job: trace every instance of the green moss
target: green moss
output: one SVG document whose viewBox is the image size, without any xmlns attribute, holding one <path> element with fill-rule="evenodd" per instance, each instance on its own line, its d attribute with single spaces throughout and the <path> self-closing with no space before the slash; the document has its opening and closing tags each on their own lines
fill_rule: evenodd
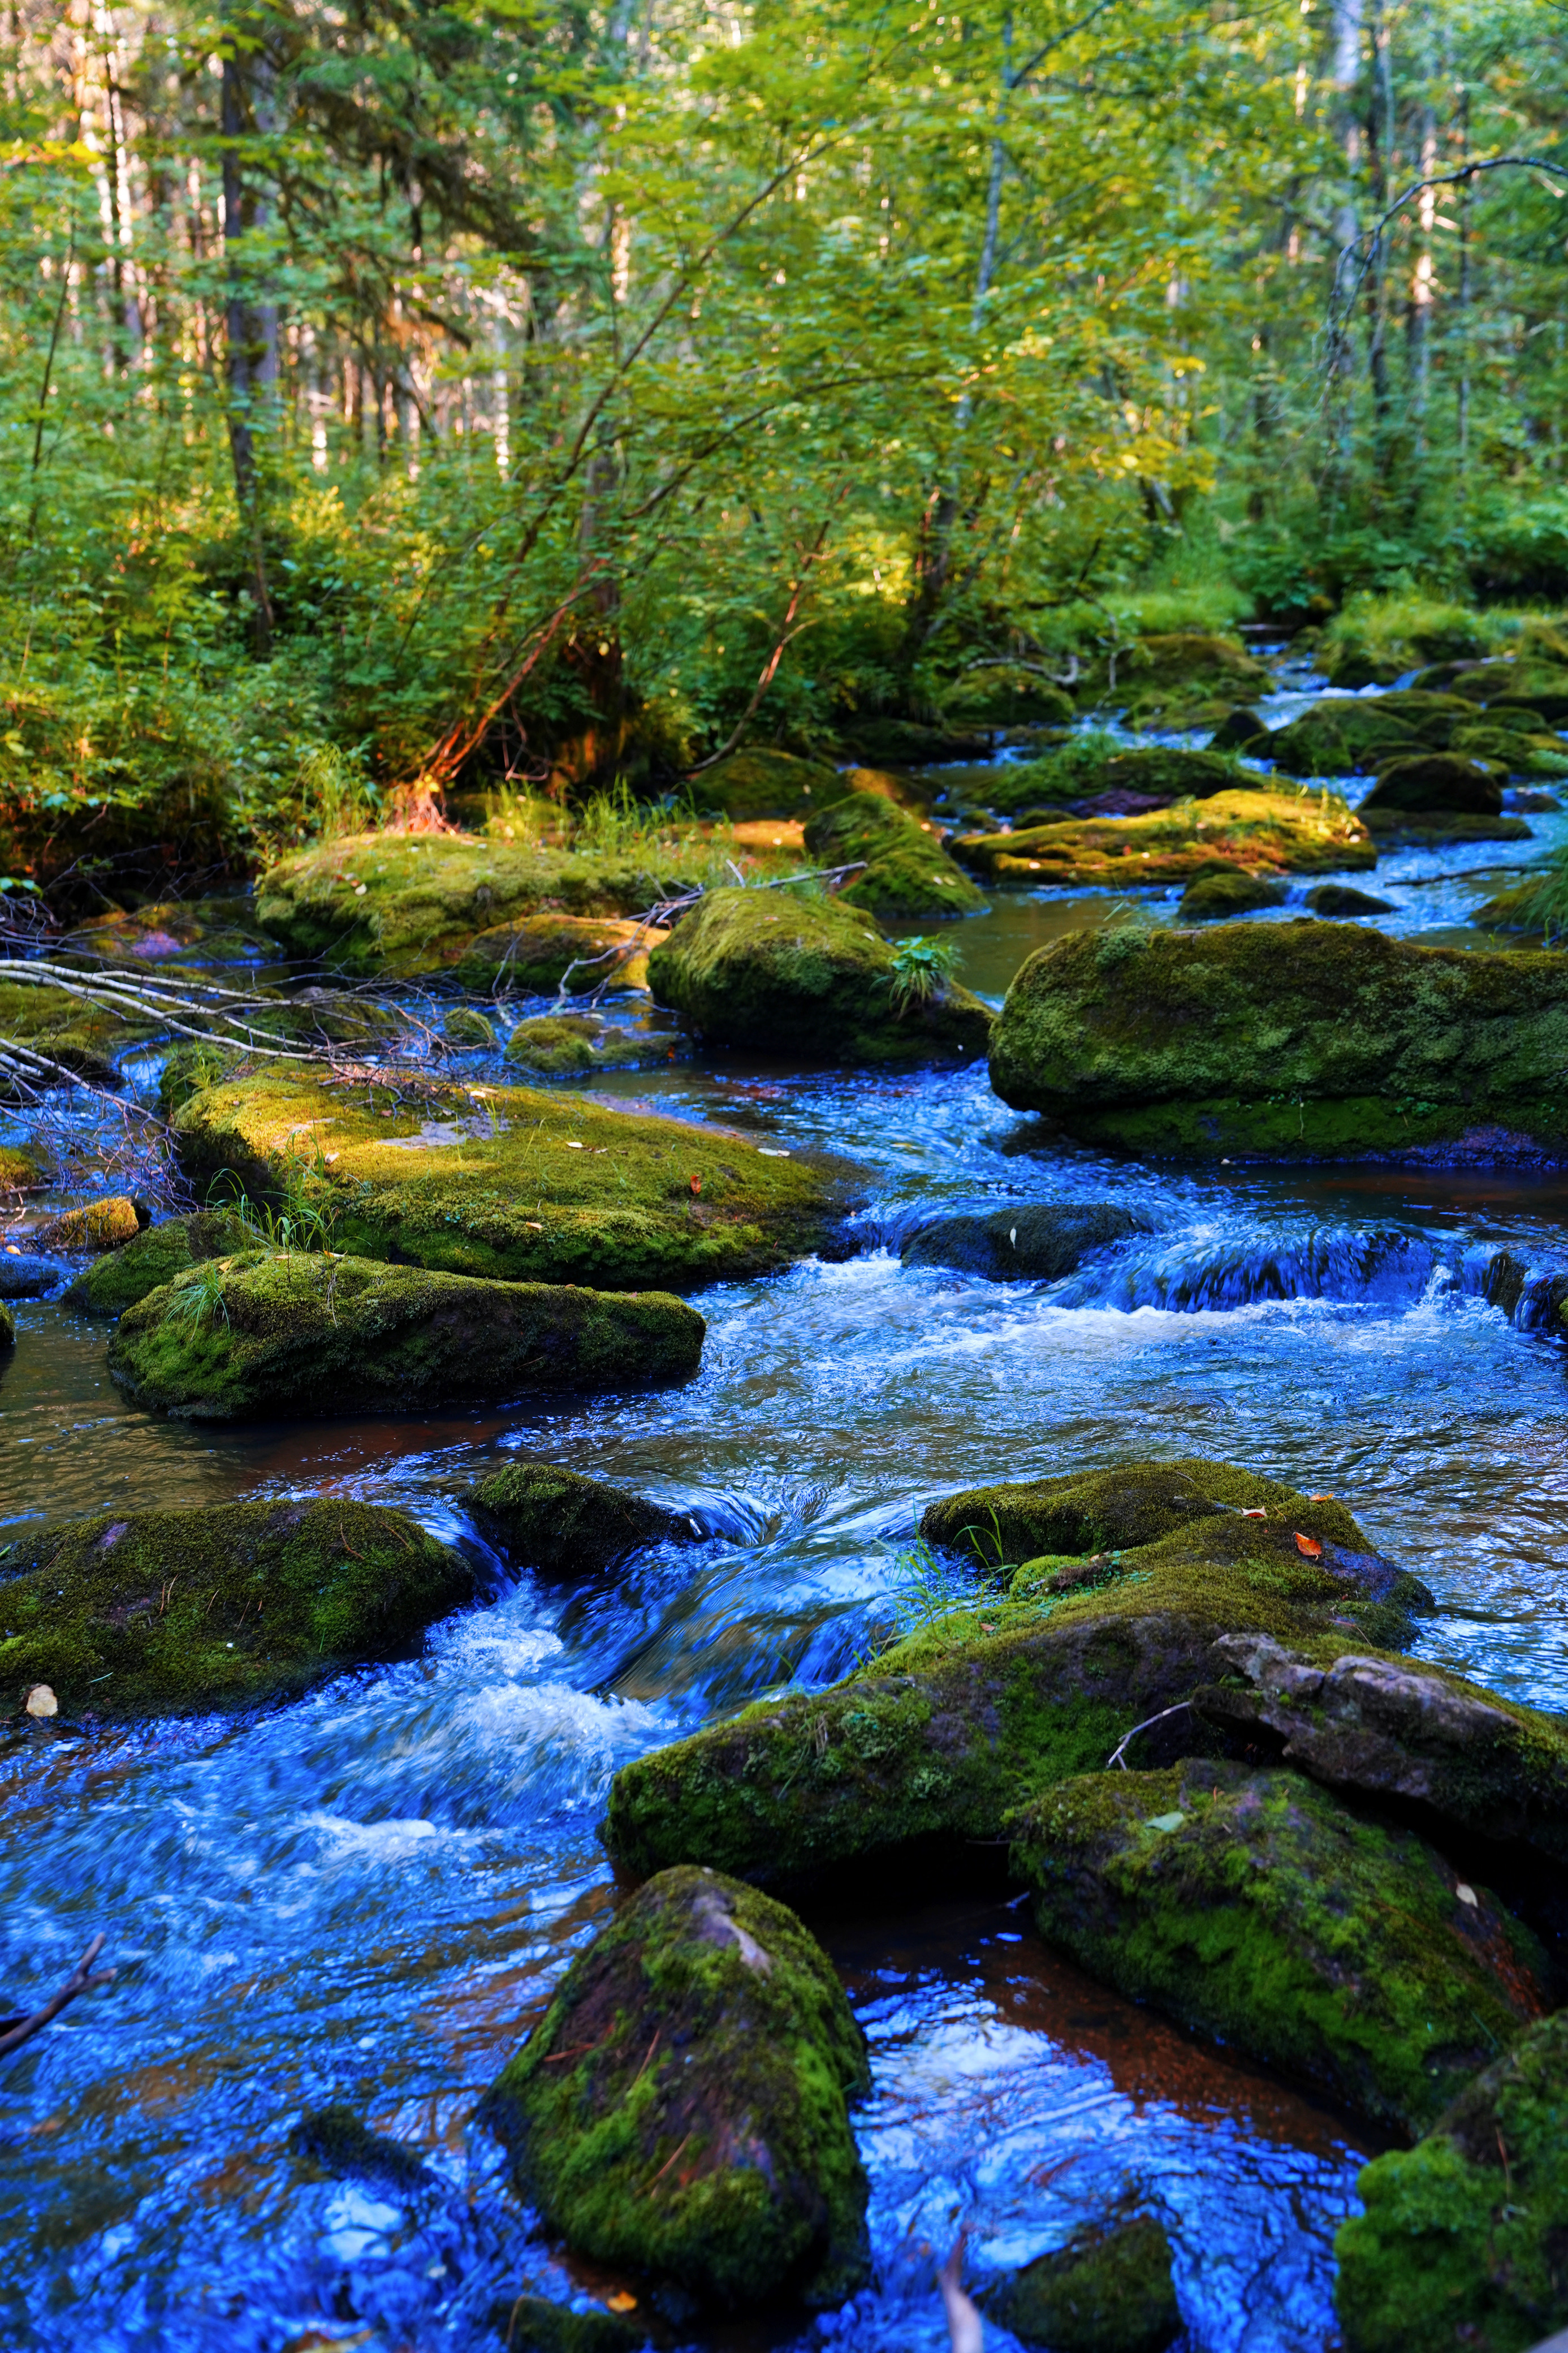
<svg viewBox="0 0 1568 2353">
<path fill-rule="evenodd" d="M 43 1163 L 37 1150 L 0 1144 L 0 1194 L 41 1188 L 47 1180 Z"/>
<path fill-rule="evenodd" d="M 1047 2346 L 1052 2353 L 1163 2353 L 1181 2333 L 1182 2323 L 1172 2280 L 1171 2248 L 1163 2228 L 1152 2217 L 1122 2211 L 1078 2232 L 1063 2249 L 1038 2258 L 1010 2277 L 985 2298 L 985 2312 L 1025 2343 Z"/>
<path fill-rule="evenodd" d="M 8 1351 L 16 1345 L 16 1329 L 14 1314 L 9 1304 L 0 1301 L 0 1351 Z"/>
<path fill-rule="evenodd" d="M 286 1697 L 355 1662 L 404 1651 L 428 1624 L 474 1599 L 474 1575 L 463 1558 L 399 1511 L 335 1498 L 315 1502 L 231 1504 L 195 1510 L 100 1516 L 17 1538 L 0 1556 L 0 1683 L 16 1709 L 31 1684 L 47 1683 L 68 1715 L 88 1709 L 108 1715 L 161 1714 Z"/>
<path fill-rule="evenodd" d="M 299 1187 L 331 1225 L 336 1242 L 351 1252 L 516 1282 L 582 1282 L 610 1290 L 680 1290 L 772 1271 L 827 1240 L 839 1198 L 833 1183 L 798 1159 L 767 1153 L 731 1133 L 617 1109 L 581 1095 L 518 1088 L 324 1082 L 310 1071 L 287 1069 L 215 1087 L 187 1101 L 172 1124 L 183 1166 L 201 1187 L 231 1169 L 257 1200 Z"/>
<path fill-rule="evenodd" d="M 570 1286 L 500 1282 L 327 1253 L 249 1251 L 194 1269 L 126 1310 L 110 1344 L 109 1371 L 127 1397 L 144 1408 L 205 1422 L 378 1410 L 401 1411 L 503 1401 L 532 1390 L 618 1388 L 689 1378 L 698 1368 L 705 1325 L 686 1303 L 658 1292 L 617 1294 Z"/>
<path fill-rule="evenodd" d="M 691 788 L 694 804 L 741 822 L 767 818 L 801 818 L 841 792 L 841 780 L 832 767 L 765 747 L 747 747 L 731 754 L 696 777 Z"/>
<path fill-rule="evenodd" d="M 1071 724 L 1076 710 L 1070 694 L 1020 665 L 996 663 L 963 674 L 942 695 L 943 716 L 955 727 L 977 724 L 1006 728 L 1026 724 Z"/>
<path fill-rule="evenodd" d="M 1305 921 L 1279 926 L 1076 934 L 1031 956 L 1012 983 L 990 1058 L 993 1084 L 1008 1103 L 1047 1113 L 1078 1135 L 1127 1148 L 1208 1157 L 1247 1152 L 1278 1157 L 1339 1157 L 1446 1145 L 1476 1129 L 1498 1128 L 1553 1145 L 1568 1133 L 1568 1087 L 1556 1101 L 1568 1054 L 1568 1000 L 1561 959 L 1547 953 L 1471 954 L 1415 945 L 1353 926 Z"/>
<path fill-rule="evenodd" d="M 606 2311 L 576 2312 L 539 2296 L 526 2294 L 500 2300 L 491 2306 L 488 2317 L 490 2327 L 504 2340 L 508 2353 L 635 2353 L 648 2341 L 646 2329 Z"/>
<path fill-rule="evenodd" d="M 43 1251 L 114 1250 L 134 1241 L 147 1221 L 149 1212 L 127 1196 L 108 1196 L 74 1206 L 37 1229 L 29 1238 L 37 1249 Z"/>
<path fill-rule="evenodd" d="M 1177 911 L 1177 922 L 1187 923 L 1224 920 L 1233 916 L 1285 904 L 1289 892 L 1284 885 L 1229 869 L 1198 875 L 1188 884 Z"/>
<path fill-rule="evenodd" d="M 508 1040 L 504 1059 L 542 1075 L 582 1076 L 598 1070 L 631 1067 L 654 1060 L 668 1060 L 672 1039 L 670 1035 L 640 1035 L 606 1025 L 596 1017 L 567 1014 L 542 1016 L 518 1023 Z"/>
<path fill-rule="evenodd" d="M 1053 1790 L 1015 1823 L 1014 1862 L 1034 1889 L 1039 1930 L 1101 1980 L 1251 2057 L 1281 2068 L 1386 2126 L 1415 2132 L 1427 2128 L 1467 2079 L 1542 2013 L 1544 1959 L 1533 1941 L 1483 1888 L 1458 1894 L 1458 1874 L 1420 1838 L 1360 1819 L 1322 1788 L 1293 1773 L 1194 1760 L 1163 1772 L 1093 1774 Z"/>
<path fill-rule="evenodd" d="M 1384 756 L 1417 748 L 1416 718 L 1385 707 L 1388 698 L 1380 696 L 1375 702 L 1327 701 L 1314 705 L 1289 723 L 1273 732 L 1263 750 L 1284 772 L 1300 777 L 1343 776 L 1373 770 Z"/>
<path fill-rule="evenodd" d="M 1223 700 L 1228 704 L 1258 701 L 1274 683 L 1268 668 L 1235 639 L 1194 631 L 1148 635 L 1117 652 L 1113 677 L 1109 661 L 1103 659 L 1090 669 L 1081 691 L 1107 705 L 1146 718 L 1202 701 Z"/>
<path fill-rule="evenodd" d="M 1218 857 L 1247 872 L 1314 871 L 1374 864 L 1376 854 L 1365 829 L 1343 801 L 1326 793 L 1292 797 L 1264 790 L 1238 789 L 1127 818 L 1064 819 L 1005 834 L 960 837 L 952 853 L 995 883 L 1028 886 L 1106 883 L 1120 888 L 1186 881 Z"/>
<path fill-rule="evenodd" d="M 494 1050 L 499 1041 L 494 1023 L 476 1007 L 458 1006 L 447 1016 L 442 1026 L 442 1035 L 447 1042 L 461 1050 Z"/>
<path fill-rule="evenodd" d="M 456 1499 L 513 1566 L 535 1567 L 555 1576 L 597 1574 L 619 1565 L 631 1553 L 658 1542 L 686 1544 L 700 1540 L 700 1530 L 688 1514 L 674 1513 L 629 1492 L 549 1463 L 521 1459 L 458 1493 Z"/>
<path fill-rule="evenodd" d="M 1366 2167 L 1357 2185 L 1365 2211 L 1342 2225 L 1335 2242 L 1340 2272 L 1335 2298 L 1349 2353 L 1522 2353 L 1568 2323 L 1568 2010 L 1537 2025 L 1464 2090 L 1431 2136 L 1412 2150 L 1391 2152 Z"/>
<path fill-rule="evenodd" d="M 672 1007 L 710 1040 L 776 1052 L 826 1055 L 841 1060 L 908 1061 L 946 1055 L 964 1058 L 984 1050 L 992 1018 L 980 1000 L 951 983 L 926 1002 L 898 1010 L 894 950 L 864 913 L 837 901 L 769 891 L 720 890 L 709 893 L 649 957 L 649 979 L 658 1001 Z"/>
<path fill-rule="evenodd" d="M 155 1037 L 163 1025 L 151 1018 L 129 1018 L 96 1008 L 65 989 L 41 984 L 0 984 L 0 1034 L 27 1046 L 73 1075 L 95 1084 L 116 1084 L 119 1060 L 127 1050 Z M 0 1101 L 5 1098 L 5 1084 L 0 1080 Z"/>
<path fill-rule="evenodd" d="M 546 910 L 483 930 L 471 938 L 454 967 L 457 979 L 466 988 L 490 993 L 548 994 L 569 985 L 568 993 L 583 994 L 605 987 L 620 989 L 646 987 L 647 948 L 665 934 L 638 922 L 605 916 L 579 916 Z"/>
<path fill-rule="evenodd" d="M 1205 1535 L 1217 1535 L 1221 1520 L 1244 1512 L 1264 1512 L 1280 1526 L 1289 1519 L 1311 1535 L 1329 1528 L 1334 1540 L 1361 1552 L 1373 1549 L 1345 1508 L 1326 1499 L 1311 1500 L 1288 1484 L 1230 1464 L 1181 1457 L 1172 1461 L 1138 1461 L 1097 1471 L 1076 1471 L 1024 1482 L 1003 1482 L 961 1492 L 927 1506 L 920 1524 L 921 1537 L 932 1546 L 964 1552 L 985 1568 L 1048 1553 L 1073 1556 L 1142 1547 L 1183 1529 L 1202 1526 Z"/>
<path fill-rule="evenodd" d="M 112 1318 L 197 1263 L 256 1247 L 256 1239 L 235 1215 L 223 1211 L 205 1211 L 172 1219 L 141 1231 L 122 1248 L 98 1258 L 77 1277 L 64 1295 L 67 1305 L 89 1315 Z"/>
<path fill-rule="evenodd" d="M 676 860 L 641 852 L 604 857 L 457 836 L 376 834 L 346 838 L 281 860 L 263 876 L 258 891 L 257 922 L 291 955 L 328 964 L 342 973 L 405 976 L 458 965 L 475 939 L 505 922 L 551 907 L 575 915 L 633 915 L 644 910 L 677 882 Z"/>
<path fill-rule="evenodd" d="M 838 892 L 838 902 L 865 910 L 879 922 L 912 922 L 984 913 L 989 902 L 946 855 L 933 837 L 931 826 L 910 816 L 885 796 L 856 790 L 813 816 L 805 828 L 805 849 L 816 863 L 830 868 L 863 859 L 867 869 Z"/>
<path fill-rule="evenodd" d="M 837 2302 L 858 2285 L 867 2273 L 866 2184 L 846 2105 L 869 2087 L 863 2040 L 826 1957 L 791 1912 L 753 1890 L 705 1870 L 665 1872 L 631 1898 L 568 1970 L 543 2020 L 496 2083 L 487 2114 L 512 2152 L 520 2188 L 576 2253 L 676 2284 L 705 2304 L 729 2309 L 776 2302 L 796 2292 L 810 2302 Z"/>
</svg>

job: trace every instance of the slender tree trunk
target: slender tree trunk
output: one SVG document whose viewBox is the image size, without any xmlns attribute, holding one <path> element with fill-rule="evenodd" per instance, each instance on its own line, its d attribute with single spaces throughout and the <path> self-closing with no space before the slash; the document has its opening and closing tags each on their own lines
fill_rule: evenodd
<svg viewBox="0 0 1568 2353">
<path fill-rule="evenodd" d="M 274 624 L 261 533 L 260 492 L 256 449 L 258 375 L 264 346 L 246 279 L 247 195 L 239 148 L 248 123 L 244 65 L 232 35 L 222 59 L 223 179 L 226 280 L 226 361 L 229 439 L 241 528 L 249 540 L 253 575 L 255 649 L 261 659 L 270 655 Z"/>
<path fill-rule="evenodd" d="M 1458 188 L 1458 263 L 1455 306 L 1457 357 L 1456 422 L 1458 471 L 1462 480 L 1468 470 L 1468 456 L 1470 395 L 1469 366 L 1469 311 L 1472 291 L 1472 270 L 1469 232 L 1470 183 L 1462 181 Z M 1458 123 L 1460 164 L 1468 161 L 1468 90 L 1461 92 Z"/>
<path fill-rule="evenodd" d="M 1381 221 L 1389 206 L 1389 170 L 1394 153 L 1394 116 L 1390 29 L 1380 0 L 1369 0 L 1368 29 L 1371 38 L 1371 69 L 1366 123 L 1369 186 L 1374 219 Z M 1368 347 L 1368 373 L 1373 396 L 1374 467 L 1380 481 L 1390 469 L 1393 405 L 1387 350 L 1387 279 L 1385 233 L 1373 245 L 1365 278 Z"/>
<path fill-rule="evenodd" d="M 1426 187 L 1418 196 L 1418 242 L 1411 274 L 1407 332 L 1407 353 L 1410 406 L 1417 456 L 1426 453 L 1426 420 L 1430 382 L 1432 311 L 1435 297 L 1433 241 L 1436 198 L 1436 189 Z M 1427 180 L 1436 172 L 1436 121 L 1435 109 L 1428 101 L 1420 108 L 1417 121 L 1421 177 Z"/>
<path fill-rule="evenodd" d="M 1361 74 L 1363 0 L 1334 0 L 1332 78 L 1335 92 L 1332 121 L 1345 156 L 1345 191 L 1335 215 L 1334 233 L 1341 258 L 1333 292 L 1333 327 L 1329 353 L 1322 477 L 1325 502 L 1331 508 L 1347 489 L 1351 473 L 1354 365 L 1345 283 L 1350 266 L 1343 257 L 1353 248 L 1360 231 L 1357 193 L 1362 169 L 1363 132 L 1355 99 Z"/>
</svg>

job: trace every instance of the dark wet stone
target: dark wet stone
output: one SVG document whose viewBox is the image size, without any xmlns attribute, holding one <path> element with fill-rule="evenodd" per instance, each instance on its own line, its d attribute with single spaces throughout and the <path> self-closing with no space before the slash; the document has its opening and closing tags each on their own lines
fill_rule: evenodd
<svg viewBox="0 0 1568 2353">
<path fill-rule="evenodd" d="M 690 1514 L 673 1512 L 632 1493 L 552 1464 L 521 1459 L 463 1490 L 455 1498 L 512 1566 L 539 1568 L 551 1575 L 592 1574 L 613 1568 L 637 1550 L 661 1542 L 684 1545 L 700 1541 L 705 1532 Z"/>
<path fill-rule="evenodd" d="M 399 2140 L 370 2130 L 351 2106 L 335 2104 L 303 2117 L 289 2137 L 291 2148 L 326 2171 L 383 2182 L 405 2192 L 431 2179 L 420 2154 Z"/>
<path fill-rule="evenodd" d="M 1314 913 L 1325 919 L 1346 920 L 1394 912 L 1394 903 L 1373 894 L 1359 891 L 1353 887 L 1337 884 L 1321 884 L 1305 893 L 1305 903 Z"/>
<path fill-rule="evenodd" d="M 1050 2353 L 1163 2353 L 1180 2335 L 1182 2323 L 1172 2280 L 1171 2247 L 1163 2228 L 1153 2217 L 1123 2211 L 1079 2230 L 1064 2248 L 1038 2258 L 995 2287 L 984 2298 L 985 2312 L 1026 2344 L 1047 2347 Z"/>
<path fill-rule="evenodd" d="M 0 1251 L 0 1301 L 43 1297 L 68 1275 L 69 1270 L 59 1262 L 37 1253 L 22 1252 L 15 1256 Z"/>
<path fill-rule="evenodd" d="M 1458 754 L 1425 753 L 1379 763 L 1377 782 L 1360 806 L 1363 815 L 1374 809 L 1405 812 L 1446 811 L 1459 815 L 1495 816 L 1502 810 L 1502 785 L 1493 769 Z"/>
<path fill-rule="evenodd" d="M 902 1246 L 903 1263 L 940 1265 L 994 1279 L 1056 1279 L 1073 1272 L 1089 1255 L 1131 1235 L 1152 1230 L 1147 1218 L 1102 1203 L 1022 1203 L 990 1213 L 936 1218 L 916 1229 Z"/>
</svg>

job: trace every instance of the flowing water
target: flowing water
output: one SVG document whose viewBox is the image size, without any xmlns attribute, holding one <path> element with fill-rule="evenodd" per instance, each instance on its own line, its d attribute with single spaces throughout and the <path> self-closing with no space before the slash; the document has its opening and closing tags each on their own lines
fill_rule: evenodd
<svg viewBox="0 0 1568 2353">
<path fill-rule="evenodd" d="M 837 1677 L 888 1622 L 921 1504 L 952 1486 L 1143 1456 L 1223 1456 L 1348 1500 L 1379 1547 L 1421 1573 L 1441 1599 L 1422 1650 L 1523 1700 L 1562 1707 L 1568 1587 L 1568 1390 L 1559 1343 L 1484 1302 L 1486 1265 L 1502 1249 L 1538 1271 L 1568 1267 L 1568 1173 L 1352 1166 L 1184 1171 L 1132 1166 L 1053 1143 L 992 1097 L 983 1071 L 867 1076 L 718 1056 L 610 1082 L 620 1095 L 857 1160 L 868 1174 L 848 1256 L 702 1295 L 710 1333 L 700 1377 L 676 1392 L 438 1417 L 197 1430 L 130 1411 L 106 1377 L 103 1331 L 51 1299 L 23 1303 L 0 1396 L 0 1528 L 100 1511 L 329 1492 L 403 1503 L 437 1532 L 471 1538 L 451 1495 L 521 1447 L 700 1512 L 709 1540 L 584 1584 L 521 1577 L 494 1606 L 437 1627 L 418 1659 L 350 1675 L 276 1713 L 95 1735 L 15 1723 L 0 1734 L 0 2008 L 31 2005 L 102 1928 L 121 1973 L 8 2064 L 0 2085 L 0 2347 L 255 2353 L 333 2343 L 408 2353 L 499 2346 L 510 2299 L 527 2288 L 584 2304 L 608 2284 L 557 2259 L 470 2113 L 611 1900 L 595 1825 L 618 1764 L 781 1683 Z M 1132 2189 L 1165 2219 L 1190 2346 L 1207 2353 L 1315 2353 L 1333 2343 L 1331 2240 L 1373 2141 L 1363 2128 L 1091 1985 L 1037 1943 L 1019 1898 L 910 1883 L 869 1914 L 814 1915 L 870 2038 L 876 2084 L 856 2123 L 871 2181 L 875 2283 L 840 2314 L 721 2328 L 705 2343 L 916 2353 L 947 2343 L 931 2264 L 967 2226 L 972 2279 L 1016 2266 Z M 899 1261 L 900 1239 L 931 1210 L 1049 1198 L 1112 1201 L 1144 1211 L 1152 1227 L 1059 1282 L 994 1283 Z M 1476 850 L 1397 854 L 1377 869 L 1392 932 L 1480 943 L 1465 916 L 1500 875 L 1568 830 L 1551 817 L 1484 873 Z M 995 998 L 1032 948 L 1108 914 L 1108 901 L 1059 892 L 1009 898 L 964 929 L 965 977 Z M 288 2147 L 300 2115 L 342 2100 L 425 2157 L 416 2186 L 319 2179 Z"/>
</svg>

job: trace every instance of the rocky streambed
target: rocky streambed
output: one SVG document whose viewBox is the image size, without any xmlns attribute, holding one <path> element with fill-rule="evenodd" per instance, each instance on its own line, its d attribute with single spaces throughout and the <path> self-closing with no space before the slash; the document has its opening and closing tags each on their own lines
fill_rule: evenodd
<svg viewBox="0 0 1568 2353">
<path fill-rule="evenodd" d="M 47 1994 L 100 1928 L 120 1969 L 5 2069 L 5 2341 L 150 2347 L 759 2345 L 939 2348 L 948 2337 L 932 2269 L 959 2236 L 990 2345 L 1528 2346 L 1568 2316 L 1559 2257 L 1568 1747 L 1562 1684 L 1568 1190 L 1556 1094 L 1568 966 L 1458 921 L 1503 881 L 1465 834 L 1336 858 L 1376 772 L 1170 798 L 1154 815 L 1212 859 L 1211 800 L 1225 867 L 1284 892 L 1239 922 L 1173 924 L 1194 860 L 1110 902 L 1081 839 L 1065 884 L 1005 849 L 943 855 L 939 786 L 843 809 L 794 764 L 781 850 L 862 876 L 835 902 L 720 889 L 650 938 L 629 920 L 681 874 L 489 871 L 480 847 L 338 845 L 240 906 L 117 925 L 89 966 L 276 986 L 247 1053 L 216 1019 L 195 1039 L 126 1005 L 13 984 L 13 1022 L 55 1060 L 165 1110 L 170 1146 L 127 1145 L 122 1114 L 57 1087 L 3 1141 L 55 1158 L 55 1186 L 20 1193 L 0 1271 L 16 1338 L 4 1359 L 5 1988 L 16 2011 Z M 973 894 L 960 982 L 906 937 L 947 891 Z M 1222 685 L 1289 734 L 1313 690 L 1227 670 Z M 278 957 L 338 944 L 373 993 L 307 987 Z M 581 949 L 626 988 L 563 1016 L 550 994 Z M 1044 825 L 1127 853 L 1139 812 Z M 1307 905 L 1324 886 L 1386 901 L 1344 923 Z M 1523 818 L 1523 860 L 1552 845 L 1552 814 Z"/>
</svg>

